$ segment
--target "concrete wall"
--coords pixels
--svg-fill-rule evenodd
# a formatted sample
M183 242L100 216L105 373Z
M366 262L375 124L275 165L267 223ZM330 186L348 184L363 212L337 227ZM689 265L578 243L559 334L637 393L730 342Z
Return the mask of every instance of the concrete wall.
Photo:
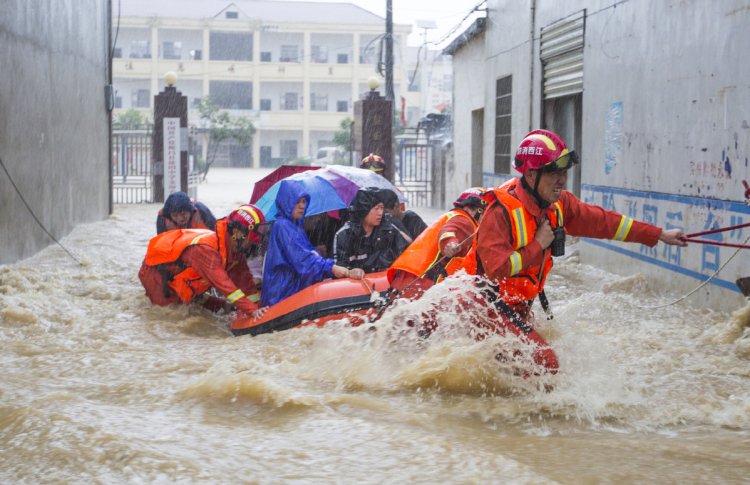
M750 0L691 0L651 2L633 0L625 2L586 0L489 0L487 29L485 33L485 138L484 157L485 181L499 180L515 174L493 174L495 79L513 74L513 97L512 146L516 146L528 129L541 126L542 101L542 75L538 40L542 28L586 8L584 52L584 89L582 99L582 146L576 147L584 156L581 167L582 199L663 227L681 227L688 233L749 222L750 218L743 181L750 181L750 121L747 108L750 104L750 65L743 47L750 44ZM732 308L743 300L733 280L750 275L750 261L744 249L735 257L733 248L694 244L685 250L661 245L653 249L638 245L584 240L581 259L623 274L643 273L678 293L689 291L727 264L711 282L690 299L692 303ZM708 237L724 243L745 244L750 232L747 228ZM462 153L469 139L456 137L456 154ZM467 88L456 84L456 93ZM456 100L456 111L464 110Z
M108 216L110 206L109 139L108 113L105 107L104 87L107 82L107 40L109 33L109 0L3 0L0 4L0 124L0 158L21 193L45 228L57 239L61 239L78 224L102 219ZM53 242L36 223L16 192L5 172L0 171L0 263L9 263L33 255Z
M484 44L484 35L480 34L469 42L451 58L454 71L453 108L453 140L461 140L465 143L454 143L453 161L448 166L446 172L446 203L451 207L451 203L467 188L472 186L472 114L474 110L485 108L485 99L486 83L490 81L482 75L476 75L483 72L485 59ZM492 138L492 134L485 131L483 136Z

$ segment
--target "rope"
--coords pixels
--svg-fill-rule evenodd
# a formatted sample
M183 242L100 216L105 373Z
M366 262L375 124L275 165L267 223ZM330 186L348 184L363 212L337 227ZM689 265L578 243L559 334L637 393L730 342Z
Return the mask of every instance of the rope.
M24 198L4 164L1 158L0 161L0 165L7 176L11 184L15 190L21 200L33 218L45 233L56 243L75 261L80 265L83 266L83 263L80 261L66 248L49 232L36 216L31 208Z
M684 300L696 292L711 281L715 277L720 273L739 252L743 248L737 248L734 252L712 275L691 291L683 296L669 303L653 306L638 306L638 308L645 309L658 309L670 306L680 302ZM749 235L742 244L747 244L750 239Z

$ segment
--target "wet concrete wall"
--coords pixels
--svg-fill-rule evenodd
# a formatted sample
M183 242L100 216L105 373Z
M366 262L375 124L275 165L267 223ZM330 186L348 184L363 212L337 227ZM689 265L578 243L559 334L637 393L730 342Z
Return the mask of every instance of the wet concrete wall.
M0 158L8 173L0 169L0 264L13 262L32 255L54 242L37 223L12 184L11 179L43 226L59 241L78 224L99 220L108 216L110 205L110 180L108 164L109 128L104 92L108 77L107 42L109 31L109 0L3 0L0 4Z
M750 41L750 0L657 2L614 2L607 0L490 0L485 39L485 137L484 166L486 183L514 174L493 174L494 81L513 74L512 146L516 146L529 128L542 127L543 99L539 39L541 29L585 9L581 143L573 147L582 154L581 199L666 228L677 227L689 233L750 222L750 208L743 203L748 196L743 181L750 184L750 119L746 108L750 103L750 64L743 49ZM696 303L729 308L743 302L733 280L750 274L750 261L745 250L736 256L732 247L693 244L687 250L661 245L653 247L585 239L580 259L623 274L643 273L660 286L685 294L715 273L715 277L691 299ZM716 242L747 245L748 228L710 236ZM456 139L456 153L462 151L460 138Z

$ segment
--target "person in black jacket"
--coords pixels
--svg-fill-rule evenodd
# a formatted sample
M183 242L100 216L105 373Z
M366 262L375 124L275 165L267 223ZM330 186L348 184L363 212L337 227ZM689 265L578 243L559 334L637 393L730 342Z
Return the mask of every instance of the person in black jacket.
M405 205L399 201L397 194L393 190L387 189L382 189L384 206L386 211L392 219L392 223L401 230L406 232L411 240L415 240L428 226L419 215L410 210L405 210Z
M361 268L367 273L383 271L389 267L393 262L406 248L408 244L397 228L384 217L384 204L382 198L382 191L374 187L360 188L349 207L350 220L336 233L333 250L336 264L352 268Z

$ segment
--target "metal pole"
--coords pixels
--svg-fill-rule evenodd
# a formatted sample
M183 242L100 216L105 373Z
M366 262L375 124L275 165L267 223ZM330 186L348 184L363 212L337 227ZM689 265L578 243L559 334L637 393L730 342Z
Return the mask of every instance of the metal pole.
M392 4L392 0L386 0L386 35L385 39L386 53L385 52L386 60L386 99L392 102L395 98L393 80L393 25Z

